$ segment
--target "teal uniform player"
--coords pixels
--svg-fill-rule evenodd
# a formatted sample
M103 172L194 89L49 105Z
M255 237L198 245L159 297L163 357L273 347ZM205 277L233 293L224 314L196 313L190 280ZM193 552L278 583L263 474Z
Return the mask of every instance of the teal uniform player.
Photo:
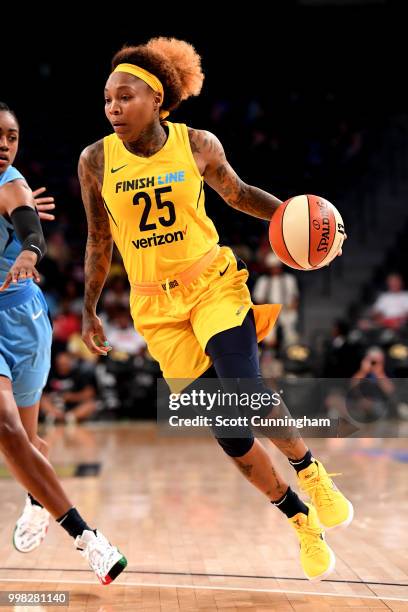
M0 293L0 375L11 379L16 404L21 408L31 406L39 400L47 379L50 367L52 329L48 313L48 306L41 290L31 278L14 283ZM15 233L13 225L5 215L0 215L0 285L3 283L11 266L21 251L21 245ZM0 189L8 182L24 178L19 171L10 165L5 172L0 175Z

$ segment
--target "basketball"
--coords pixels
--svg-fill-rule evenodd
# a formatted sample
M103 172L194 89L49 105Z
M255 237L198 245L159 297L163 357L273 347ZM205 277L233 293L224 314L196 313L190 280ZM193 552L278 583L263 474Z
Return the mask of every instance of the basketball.
M343 244L345 233L342 217L334 205L324 198L313 195L300 195L289 199L278 208L272 217L269 228L269 238L272 249L282 262L290 267L301 270L311 270L320 268L330 263L337 255Z

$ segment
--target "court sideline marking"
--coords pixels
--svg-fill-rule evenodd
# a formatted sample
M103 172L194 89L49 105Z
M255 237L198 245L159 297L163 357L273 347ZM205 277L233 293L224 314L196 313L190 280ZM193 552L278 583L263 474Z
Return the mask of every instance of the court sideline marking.
M389 597L380 595L376 596L372 595L343 594L337 593L298 591L294 590L276 589L248 588L240 587L196 585L163 584L157 583L128 582L124 583L114 583L111 588L116 586L121 587L171 588L193 590L228 591L286 594L315 596L334 597L379 600L404 602L408 602L408 598ZM97 582L92 581L58 580L44 579L32 580L12 578L0 578L0 582L14 582L25 583L40 582L43 584L66 584L99 586Z

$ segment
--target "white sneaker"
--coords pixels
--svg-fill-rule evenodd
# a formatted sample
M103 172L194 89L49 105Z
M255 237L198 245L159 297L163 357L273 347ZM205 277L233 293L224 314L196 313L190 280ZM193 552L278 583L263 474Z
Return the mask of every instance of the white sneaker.
M50 514L45 508L32 504L30 499L27 495L25 506L22 514L16 524L13 535L13 545L19 552L26 553L30 552L39 546L43 540L47 532L50 519Z
M77 536L75 540L75 544L78 550L80 550L82 556L88 561L89 565L103 585L109 584L124 570L127 565L127 560L117 548L109 543L103 534L96 529L96 536L94 531L84 530L81 536Z

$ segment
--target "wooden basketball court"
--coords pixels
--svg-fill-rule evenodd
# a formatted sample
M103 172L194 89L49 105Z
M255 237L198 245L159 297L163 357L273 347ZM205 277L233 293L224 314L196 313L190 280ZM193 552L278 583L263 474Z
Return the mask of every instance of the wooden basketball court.
M310 447L331 472L343 472L337 482L354 503L355 519L347 529L327 533L327 539L337 556L336 571L325 581L314 583L304 580L298 558L297 540L285 518L245 480L213 440L201 438L167 438L158 435L153 424L92 425L73 429L56 428L47 434L52 446L51 458L64 478L64 485L90 526L96 526L124 552L129 562L127 570L109 587L101 587L70 539L54 522L41 548L24 556L13 549L11 539L14 524L22 508L24 495L19 486L2 471L0 481L0 587L1 591L68 590L70 594L70 610L93 612L134 611L208 611L268 610L314 612L346 609L408 611L408 450L405 440L357 439L310 440ZM283 456L265 441L292 485L296 487L294 473ZM21 607L0 607L4 610L55 611L67 609L63 607Z

